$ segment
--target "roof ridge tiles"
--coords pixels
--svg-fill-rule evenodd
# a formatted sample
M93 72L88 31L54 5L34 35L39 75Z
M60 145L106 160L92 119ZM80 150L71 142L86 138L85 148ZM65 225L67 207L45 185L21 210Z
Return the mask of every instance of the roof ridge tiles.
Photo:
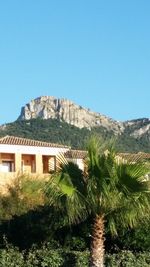
M55 143L53 143L37 140L26 138L21 137L13 136L6 135L6 136L0 138L0 144L18 145L34 146L51 147L61 147L70 149L70 147L68 146Z

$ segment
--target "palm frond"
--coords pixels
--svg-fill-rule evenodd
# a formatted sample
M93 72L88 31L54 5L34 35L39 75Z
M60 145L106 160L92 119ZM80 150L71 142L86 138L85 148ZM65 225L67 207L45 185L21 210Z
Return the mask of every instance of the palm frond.
M117 227L119 220L123 227L133 227L140 217L140 220L150 209L150 187L149 182L145 179L145 175L149 172L148 166L144 163L132 162L123 163L116 160L116 155L112 146L110 150L106 150L99 140L92 138L89 143L88 148L88 154L86 159L85 172L82 172L74 162L67 162L63 155L59 155L59 167L57 172L50 179L45 190L49 200L49 203L53 205L67 215L69 223L84 219L90 212L95 216L101 214L108 219L108 225L110 225L110 229L115 235L117 232Z
M88 212L86 206L87 205L85 196L84 195L86 189L84 180L82 175L82 171L79 169L77 165L71 162L68 162L68 163L61 166L61 171L53 175L49 181L45 189L45 193L47 196L50 205L54 205L57 209L61 210L68 218L69 223L76 222L80 220L84 220L86 217Z
M118 180L118 186L117 184L118 190L122 191L126 194L132 194L140 192L141 193L146 191L149 190L149 186L147 180L146 182L145 176L148 172L148 171L147 167L143 164L135 163L130 163L126 164L122 163L123 164L116 165L117 174Z

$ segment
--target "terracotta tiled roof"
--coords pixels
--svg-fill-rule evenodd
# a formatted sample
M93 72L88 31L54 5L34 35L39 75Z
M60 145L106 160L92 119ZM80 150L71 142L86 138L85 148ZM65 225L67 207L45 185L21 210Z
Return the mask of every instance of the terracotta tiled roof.
M122 158L127 160L130 161L134 162L135 161L147 160L149 159L150 161L150 153L138 152L140 153L118 153L117 155ZM66 158L83 159L87 156L88 152L84 150L70 150L66 151L64 155Z
M139 152L137 153L118 153L118 156L123 158L124 159L128 160L129 161L137 161L146 160L150 159L150 153Z
M42 147L57 147L64 148L68 148L70 147L54 143L51 143L40 141L29 139L13 136L11 136L7 135L7 136L0 138L0 144L15 145L31 146Z
M71 160L71 158L78 159L84 159L86 157L87 153L87 151L81 150L69 150L67 151L66 151L64 155L66 158L70 158Z

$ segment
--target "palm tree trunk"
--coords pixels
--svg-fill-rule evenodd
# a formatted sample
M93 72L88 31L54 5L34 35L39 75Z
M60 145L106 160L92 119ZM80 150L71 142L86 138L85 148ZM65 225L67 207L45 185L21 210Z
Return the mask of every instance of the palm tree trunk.
M90 267L104 267L104 239L105 241L104 234L104 216L100 215L97 215L95 219L95 221L93 227L93 233L92 237L91 252L90 263Z

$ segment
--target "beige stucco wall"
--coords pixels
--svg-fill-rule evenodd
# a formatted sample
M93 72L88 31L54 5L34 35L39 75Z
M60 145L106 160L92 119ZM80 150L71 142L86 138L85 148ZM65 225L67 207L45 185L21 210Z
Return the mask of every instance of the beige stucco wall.
M21 163L22 157L20 153L15 153L15 172L21 172Z
M22 172L24 171L25 172L31 173L31 167L33 163L32 161L36 160L35 161L35 173L38 174L42 174L43 172L43 155L41 154L31 155L23 154L23 155L19 153L15 153L14 156L15 169L15 173ZM2 160L8 160L12 159L12 155L8 153L7 152L4 156L3 153L0 153L0 167L2 163ZM13 172L9 172L11 173L5 173L5 175L9 176L9 177L13 175ZM4 175L3 174L3 173L0 169L0 174Z
M18 176L24 174L29 174L31 177L36 178L38 177L43 179L45 176L45 174L43 174L43 167L42 156L43 155L39 154L33 156L35 160L36 168L36 169L34 173L31 173L31 162L32 156L30 155L23 155L20 153L15 153L14 155L14 159L15 171L13 172L3 172L1 167L2 165L2 160L8 160L12 159L12 155L8 153L4 154L0 153L0 191L5 191L5 188L7 191L7 188L6 188L8 184L13 184L13 182L16 178ZM24 159L29 161L29 166L24 160ZM22 166L23 163L27 165Z
M40 154L36 154L36 173L38 174L42 174L43 172L43 168L42 159L42 155Z
M25 173L29 173L31 176L35 178L39 177L43 179L48 174L43 174L43 156L50 156L54 157L59 154L66 152L69 148L49 147L40 147L32 146L14 145L0 144L0 191L2 186L3 188L5 185L13 183L14 179L19 175ZM34 159L35 167L35 172L31 174L31 164L29 167L26 163L26 167L24 169L23 162L23 155L28 156L26 155L30 155L28 159L29 161L33 155ZM2 160L5 161L10 161L14 162L14 167L11 172L7 171L7 166L4 170L4 163L2 166ZM22 171L25 170L25 172Z

